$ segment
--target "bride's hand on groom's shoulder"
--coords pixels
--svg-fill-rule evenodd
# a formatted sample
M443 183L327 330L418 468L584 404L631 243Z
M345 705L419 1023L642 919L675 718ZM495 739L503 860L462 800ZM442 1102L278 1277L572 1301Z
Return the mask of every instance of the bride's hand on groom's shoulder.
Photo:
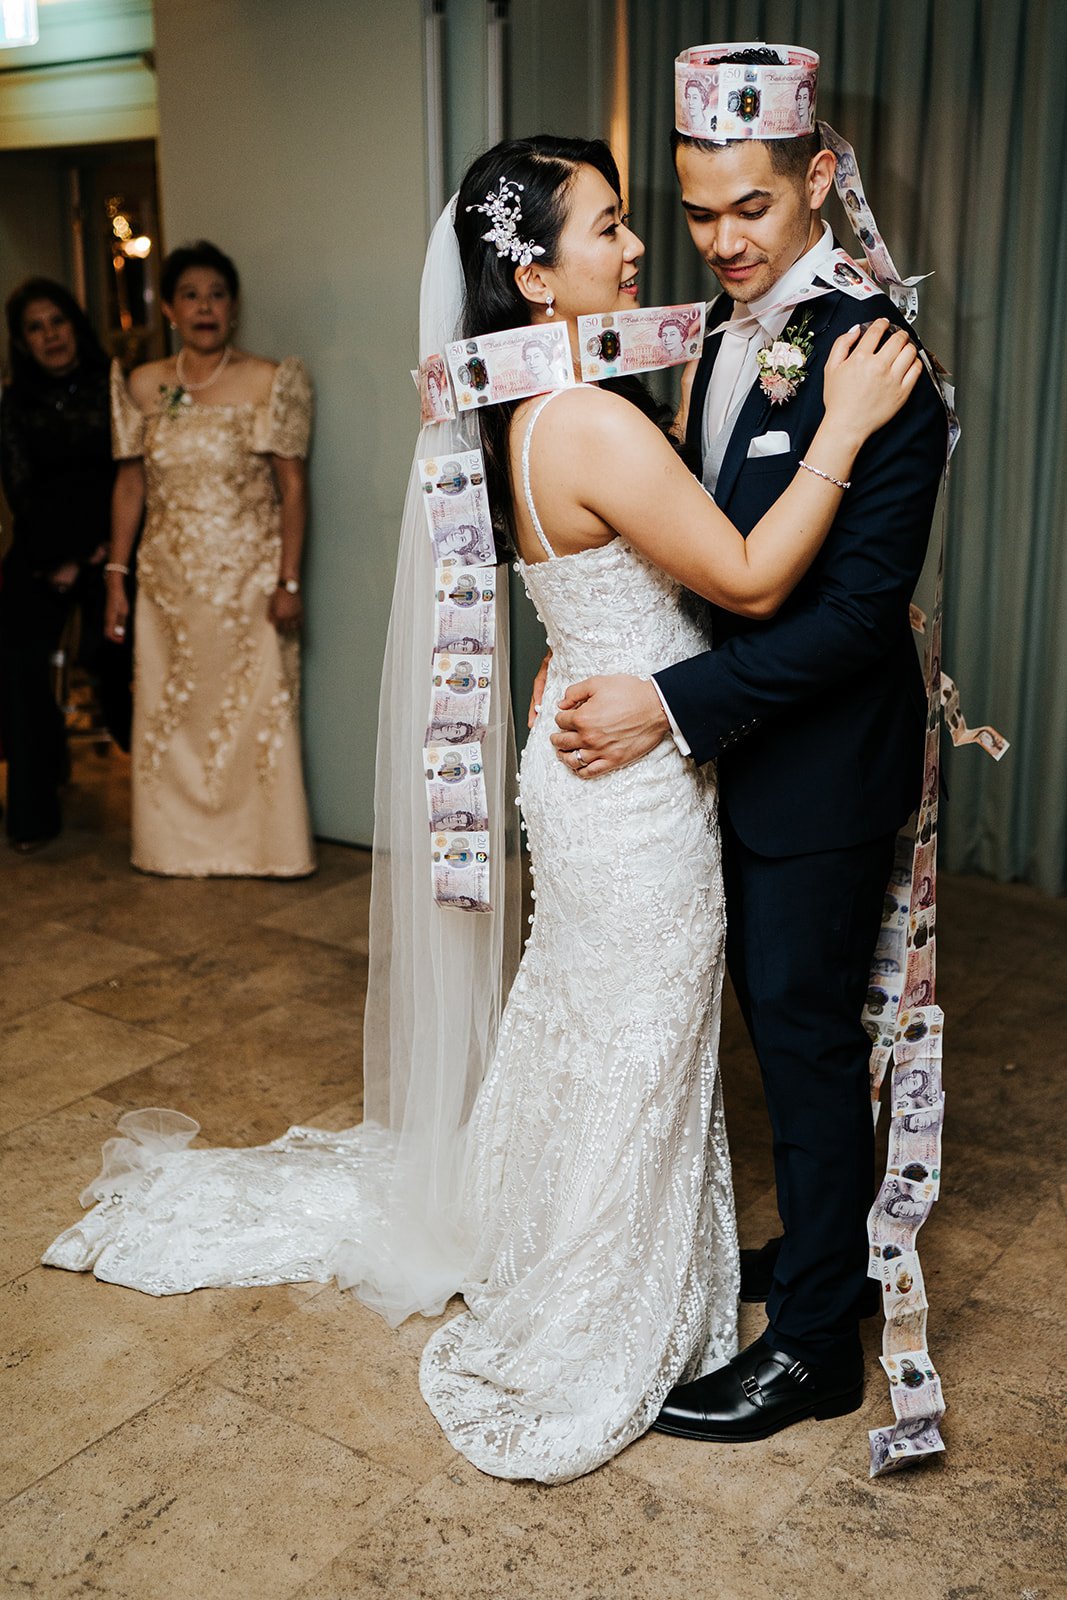
M557 731L550 737L558 756L569 769L582 778L597 777L637 761L654 749L671 731L657 691L650 681L627 675L596 676L570 686L557 709Z

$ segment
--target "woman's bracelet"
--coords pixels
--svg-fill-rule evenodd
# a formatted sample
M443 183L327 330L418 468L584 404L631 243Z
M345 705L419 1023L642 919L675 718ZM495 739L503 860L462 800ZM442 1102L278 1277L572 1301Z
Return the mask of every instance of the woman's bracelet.
M124 576L128 576L130 572L129 566L120 563L112 562L107 562L104 566L104 572L116 572Z
M801 459L798 464L803 468L836 486L842 490L847 490L851 485L851 480L842 480L810 464L805 460Z

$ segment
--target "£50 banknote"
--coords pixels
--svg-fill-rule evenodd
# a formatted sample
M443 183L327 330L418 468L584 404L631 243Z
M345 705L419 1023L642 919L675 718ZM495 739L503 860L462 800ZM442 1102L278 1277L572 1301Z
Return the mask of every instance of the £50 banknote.
M706 306L702 302L683 305L619 311L578 317L578 334L582 376L585 382L644 372L687 362L700 354L704 340Z

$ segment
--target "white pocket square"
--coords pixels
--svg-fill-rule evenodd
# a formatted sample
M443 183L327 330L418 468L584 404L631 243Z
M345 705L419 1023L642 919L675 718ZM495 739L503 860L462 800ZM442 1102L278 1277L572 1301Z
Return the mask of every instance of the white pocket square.
M748 446L747 457L765 457L787 452L791 449L791 441L789 435L783 431L773 431L753 438Z

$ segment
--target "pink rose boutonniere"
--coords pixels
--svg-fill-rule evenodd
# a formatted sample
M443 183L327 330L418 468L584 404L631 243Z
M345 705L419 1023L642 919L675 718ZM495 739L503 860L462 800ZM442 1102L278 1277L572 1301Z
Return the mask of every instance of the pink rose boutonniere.
M800 385L807 375L806 367L812 351L813 339L809 331L810 311L805 312L799 323L785 329L782 335L771 344L761 349L756 356L761 388L772 404L781 404L794 398Z

